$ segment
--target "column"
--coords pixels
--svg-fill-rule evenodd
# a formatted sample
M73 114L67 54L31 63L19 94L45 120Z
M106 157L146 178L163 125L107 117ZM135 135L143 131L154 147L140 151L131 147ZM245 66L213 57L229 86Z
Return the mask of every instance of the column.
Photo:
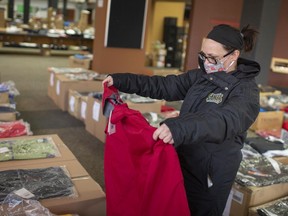
M28 24L29 23L30 11L30 0L24 0L24 7L23 22L24 24Z
M272 57L274 42L279 15L280 8L280 4L281 0L252 0L244 0L240 25L242 27L248 24L259 31L257 39L254 50L250 53L243 53L242 55L243 57L256 60L261 66L261 72L257 78L257 83L266 85L268 82L268 77L270 69L270 65Z

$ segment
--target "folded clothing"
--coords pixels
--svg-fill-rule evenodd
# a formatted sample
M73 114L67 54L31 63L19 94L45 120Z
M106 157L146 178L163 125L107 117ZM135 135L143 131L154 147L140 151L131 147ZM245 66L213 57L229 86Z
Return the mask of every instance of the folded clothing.
M0 171L0 201L3 201L8 194L14 191L19 189L24 188L34 194L36 199L42 199L55 197L72 196L74 193L73 183L66 173L62 167L47 167L49 168L35 169L23 169Z
M262 137L250 137L252 138L247 138L245 142L248 144L261 154L263 154L268 151L273 150L284 150L284 146L282 142L276 141L273 142L266 139Z
M30 135L31 133L30 129L30 125L22 120L16 120L18 121L6 122L0 122L0 138L15 137L19 136Z

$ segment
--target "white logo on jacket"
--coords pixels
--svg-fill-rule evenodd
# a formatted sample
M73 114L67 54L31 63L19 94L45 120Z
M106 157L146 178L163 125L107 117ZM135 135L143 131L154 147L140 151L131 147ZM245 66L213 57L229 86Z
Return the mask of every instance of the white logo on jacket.
M206 102L212 102L218 104L222 102L223 94L221 93L214 94L216 93L210 93L206 99Z

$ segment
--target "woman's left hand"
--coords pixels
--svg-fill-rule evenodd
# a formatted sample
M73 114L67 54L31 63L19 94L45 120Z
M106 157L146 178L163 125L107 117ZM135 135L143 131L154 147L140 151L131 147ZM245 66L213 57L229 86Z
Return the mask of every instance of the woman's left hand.
M174 144L174 142L171 131L170 130L166 124L162 124L161 126L154 131L153 135L153 139L156 141L158 139L162 139L164 143L173 144Z

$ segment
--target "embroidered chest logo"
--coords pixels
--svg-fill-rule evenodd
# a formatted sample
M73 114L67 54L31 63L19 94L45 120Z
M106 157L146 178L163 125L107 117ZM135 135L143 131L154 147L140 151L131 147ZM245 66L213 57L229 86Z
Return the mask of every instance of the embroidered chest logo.
M213 94L215 93L210 93L206 99L206 102L212 102L218 104L222 102L223 94L221 93Z

